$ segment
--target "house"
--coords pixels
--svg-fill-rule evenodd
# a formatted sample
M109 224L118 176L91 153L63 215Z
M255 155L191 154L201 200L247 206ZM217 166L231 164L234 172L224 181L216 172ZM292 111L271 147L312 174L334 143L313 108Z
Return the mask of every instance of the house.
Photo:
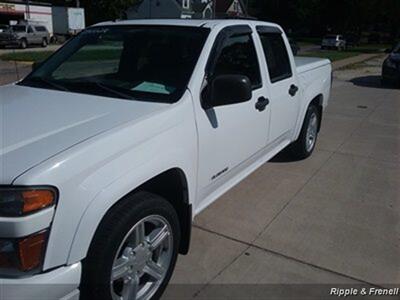
M202 18L209 19L215 17L238 16L246 16L247 14L246 8L242 0L143 0L126 11L126 19L133 19L156 18Z

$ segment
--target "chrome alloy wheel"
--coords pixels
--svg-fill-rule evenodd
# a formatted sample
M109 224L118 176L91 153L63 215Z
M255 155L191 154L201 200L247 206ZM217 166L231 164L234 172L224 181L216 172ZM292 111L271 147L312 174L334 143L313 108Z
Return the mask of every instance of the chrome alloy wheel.
M111 283L111 293L114 300L145 300L149 299L153 296L164 279L171 263L173 251L173 239L171 227L166 219L157 215L153 215L142 219L130 230L123 240L118 250L112 267L110 283Z
M318 126L318 118L316 114L317 113L312 113L309 121L306 136L306 148L307 152L311 152L315 145L316 140L317 136Z

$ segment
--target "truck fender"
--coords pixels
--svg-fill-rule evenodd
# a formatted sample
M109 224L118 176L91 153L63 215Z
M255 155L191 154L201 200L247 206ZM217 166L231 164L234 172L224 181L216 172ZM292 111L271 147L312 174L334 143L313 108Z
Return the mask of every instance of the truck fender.
M141 170L135 169L122 178L116 181L101 191L90 203L83 214L76 230L69 254L68 260L68 264L77 262L83 259L86 255L93 237L102 219L113 205L130 193L135 191L139 187L158 175L168 171L172 167L167 167L156 169L151 169L148 165ZM186 173L183 168L180 168L185 175ZM147 171L145 170L152 170L153 174ZM189 207L191 207L191 203L188 203ZM188 188L190 190L189 185Z

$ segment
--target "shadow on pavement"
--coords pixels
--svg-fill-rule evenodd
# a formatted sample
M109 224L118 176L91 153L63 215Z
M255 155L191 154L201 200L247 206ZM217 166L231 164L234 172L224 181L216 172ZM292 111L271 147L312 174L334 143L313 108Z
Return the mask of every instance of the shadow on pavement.
M370 75L370 76L357 77L350 80L350 82L357 86L364 87L374 88L391 89L398 89L399 87L394 84L382 84L381 80L381 76L374 75Z
M271 159L269 162L272 163L285 163L301 161L303 159L298 159L294 158L292 154L289 150L288 148L285 148Z

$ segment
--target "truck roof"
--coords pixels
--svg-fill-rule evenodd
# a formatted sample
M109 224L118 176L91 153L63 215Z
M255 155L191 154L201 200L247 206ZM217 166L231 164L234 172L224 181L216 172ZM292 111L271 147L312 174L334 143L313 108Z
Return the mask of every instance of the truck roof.
M276 27L280 27L279 25L272 23L254 20L242 19L137 19L133 20L112 21L99 23L93 26L118 25L156 25L179 26L202 27L213 28L219 25L221 26L236 25L242 25L249 24L269 26Z

